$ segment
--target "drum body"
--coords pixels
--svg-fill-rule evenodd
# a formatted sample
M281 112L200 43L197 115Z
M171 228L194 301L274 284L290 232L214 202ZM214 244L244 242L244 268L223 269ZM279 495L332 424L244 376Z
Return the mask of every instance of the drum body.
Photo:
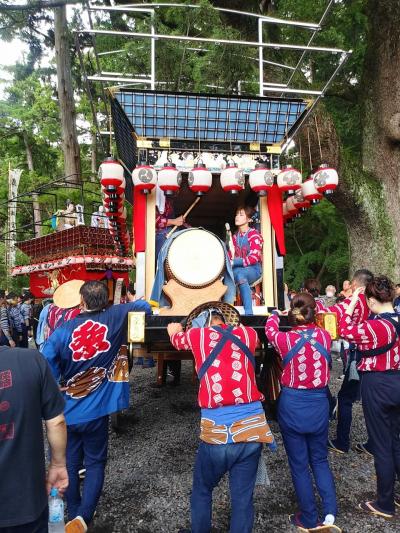
M199 288L208 286L221 277L223 271L225 267L225 251L221 242L214 234L202 229L191 229L181 233L175 237L169 248L167 257L165 263L166 274L168 279L174 279L181 285L191 288Z

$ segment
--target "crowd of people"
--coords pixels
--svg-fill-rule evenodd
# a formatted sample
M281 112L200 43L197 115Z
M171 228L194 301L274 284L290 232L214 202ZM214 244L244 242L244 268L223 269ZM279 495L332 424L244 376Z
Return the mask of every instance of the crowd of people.
M84 533L92 522L103 485L107 453L109 415L129 407L129 367L125 350L127 313L134 310L151 313L150 304L131 295L123 305L109 305L108 289L102 282L73 280L57 289L53 302L43 306L37 320L36 342L41 352L27 348L35 314L32 295L1 294L0 393L0 532L38 533L47 531L47 494L53 486L65 495L68 519L65 530L69 533ZM328 459L328 452L343 454L349 452L353 402L361 398L369 442L355 444L356 451L374 456L378 492L374 500L359 502L360 511L391 520L400 501L395 495L395 480L400 471L400 285L395 286L386 276L375 276L366 269L357 270L338 295L335 286L327 285L324 296L316 279L306 279L300 292L287 291L288 305L286 310L276 310L266 319L265 334L282 360L281 391L278 403L278 423L288 460L299 510L290 516L290 523L302 531L339 532L335 483ZM265 443L274 451L276 442L266 419L262 402L264 398L256 382L255 353L258 340L254 328L242 325L238 311L228 303L212 302L194 309L183 323L169 323L167 332L175 349L192 351L199 381L198 402L201 410L200 443L195 462L191 502L191 533L208 533L211 529L212 492L224 474L229 473L231 500L230 533L251 533L254 521L253 494L257 474L262 466L262 447ZM315 322L318 311L336 314L342 346L343 378L337 400L331 397L329 386L332 363L332 336ZM43 449L42 419L46 425L50 456L47 474ZM330 441L327 430L334 411L337 418L336 437ZM322 516L317 509L313 479L322 502ZM282 330L280 323L284 314L291 328ZM86 474L82 485L79 473L83 468Z

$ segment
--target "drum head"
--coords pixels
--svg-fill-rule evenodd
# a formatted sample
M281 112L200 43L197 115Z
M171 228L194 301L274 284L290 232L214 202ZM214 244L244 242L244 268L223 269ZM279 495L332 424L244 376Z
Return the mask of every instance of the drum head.
M200 229L193 229L182 233L175 238L169 249L166 264L167 274L183 285L189 287L204 287L212 283L221 276L225 266L225 254L223 246L217 237L210 232Z

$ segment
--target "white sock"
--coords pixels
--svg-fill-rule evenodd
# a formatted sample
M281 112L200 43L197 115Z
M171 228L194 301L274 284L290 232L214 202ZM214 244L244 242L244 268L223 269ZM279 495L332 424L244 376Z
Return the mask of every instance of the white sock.
M327 514L325 517L323 524L329 526L334 524L335 520L335 519L334 515L330 514Z

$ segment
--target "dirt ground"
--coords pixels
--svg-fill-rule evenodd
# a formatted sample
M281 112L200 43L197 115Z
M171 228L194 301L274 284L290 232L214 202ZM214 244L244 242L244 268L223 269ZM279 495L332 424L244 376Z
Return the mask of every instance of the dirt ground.
M131 376L131 407L121 418L121 432L110 432L109 456L103 493L99 503L95 520L89 531L93 533L147 533L176 532L181 528L190 526L190 515L189 502L193 461L198 442L199 411L196 400L197 387L191 383L191 362L185 361L183 365L181 385L177 387L167 386L161 389L154 389L149 386L155 379L155 369L144 369L135 366ZM400 532L400 517L390 521L365 515L357 509L357 503L374 497L375 479L372 459L352 451L345 455L330 454L330 459L336 482L340 510L337 523L345 533L389 533ZM264 450L271 487L256 487L254 533L273 533L295 531L288 523L288 515L296 510L295 498L285 453L277 424L272 421L271 426L277 439L278 451L274 453ZM213 533L229 532L229 497L227 480L225 478L214 492L213 507ZM365 440L366 433L360 404L355 404L352 437L353 443ZM335 361L331 387L334 394L339 390L341 382L337 378L341 371L341 363Z

